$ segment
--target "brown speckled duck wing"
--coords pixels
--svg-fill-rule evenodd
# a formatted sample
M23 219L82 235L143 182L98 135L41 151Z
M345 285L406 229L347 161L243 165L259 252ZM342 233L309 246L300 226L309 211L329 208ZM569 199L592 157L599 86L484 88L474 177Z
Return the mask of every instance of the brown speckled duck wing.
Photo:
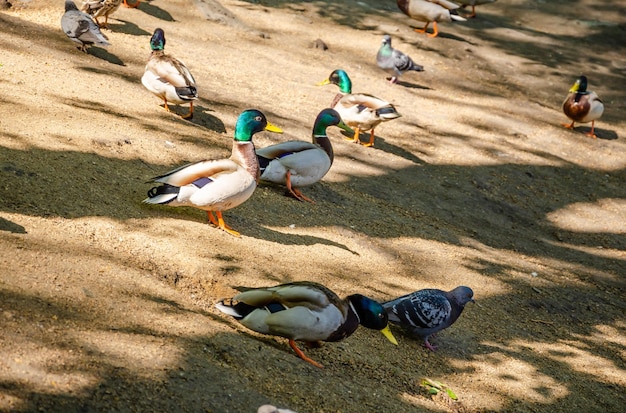
M145 70L149 70L163 80L176 87L196 87L196 83L195 80L183 62L171 56L160 53L154 55L149 60Z
M300 306L315 310L326 307L338 301L344 306L346 305L338 298L336 294L327 288L319 284L310 282L295 282L272 287L249 290L236 295L233 299L237 301L242 301L250 305L261 307L269 304L273 302L277 302L282 304L288 308Z

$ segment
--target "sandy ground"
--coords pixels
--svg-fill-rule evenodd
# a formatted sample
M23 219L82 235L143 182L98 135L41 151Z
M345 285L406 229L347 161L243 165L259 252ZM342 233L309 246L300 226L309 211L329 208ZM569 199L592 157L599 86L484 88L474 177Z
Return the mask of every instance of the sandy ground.
M417 24L401 14L392 0L290 2L222 0L219 4L186 0L143 0L138 9L121 8L109 21L110 48L79 52L61 30L62 1L15 0L0 16L0 410L22 412L253 412L266 402L304 413L341 412L620 412L626 402L626 332L624 281L626 270L626 52L626 5L618 0L504 0L477 8L479 17L463 23L442 23L435 39L411 31ZM335 164L322 182L304 190L318 202L309 205L286 196L282 187L261 185L248 202L224 214L228 223L243 234L239 239L209 226L202 210L143 205L149 178L187 162L229 156L235 119L244 108L260 108L285 134L260 133L254 139L258 147L289 139L308 140L315 115L329 104L337 88L315 86L339 66L349 72L355 89L393 101L403 117L379 126L374 149L345 142L337 129L329 130L335 149ZM267 286L297 280L310 280L325 284L342 296L358 292L382 301L422 288L473 287L477 304L468 306L459 321L432 341L440 347L433 353L396 328L399 347L393 346L377 333L363 328L344 341L307 352L326 367L320 370L298 359L283 339L258 335L216 312L214 302L236 293L235 286ZM156 26L166 30L167 51L186 62L199 84L200 96L192 122L166 112L139 82L149 53L148 39ZM589 124L567 131L560 105L573 81L583 72L606 104L605 116L596 124L598 140L585 137ZM373 60L384 33L427 70L405 75L399 85L389 85ZM459 398L430 395L422 383L425 377L446 384ZM328 50L309 47L317 38L326 42Z

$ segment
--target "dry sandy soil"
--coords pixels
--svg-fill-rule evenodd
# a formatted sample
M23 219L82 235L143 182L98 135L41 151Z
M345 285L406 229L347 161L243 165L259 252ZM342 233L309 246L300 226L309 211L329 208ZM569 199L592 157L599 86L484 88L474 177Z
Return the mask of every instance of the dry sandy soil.
M626 332L624 280L626 273L626 30L623 0L504 0L478 8L478 17L465 23L441 24L439 38L428 38L411 30L419 24L399 13L394 1L224 1L143 0L138 9L121 8L110 20L110 48L80 53L60 29L63 1L13 0L13 8L0 12L0 410L23 412L252 412L267 402L303 413L342 412L619 412L626 402ZM315 85L339 66L350 73L355 89L391 100L404 116L379 126L374 149L344 141L336 128L329 131L335 148L335 164L323 181L304 191L318 202L310 205L286 196L282 187L261 185L247 203L224 214L228 223L243 234L239 239L209 226L202 210L143 205L149 178L187 162L229 156L235 120L242 110L255 106L286 134L260 133L254 140L258 147L289 139L309 139L314 116L332 101L336 87ZM440 350L432 353L397 328L398 348L377 333L363 328L344 341L307 352L326 367L320 370L298 359L283 339L254 334L216 311L213 303L236 293L235 286L267 286L296 280L320 281L343 296L359 291L381 301L422 288L473 287L477 304L468 306L458 322L433 340ZM166 112L139 82L149 53L148 39L156 26L165 29L168 52L186 61L199 83L200 96L192 122ZM597 124L598 140L585 137L589 124L567 131L560 105L574 79L583 72L606 104L605 114ZM394 46L410 54L427 71L405 75L399 85L389 85L373 60L384 33L392 34ZM432 397L422 383L424 377L442 382L458 395L457 402L441 394ZM328 50L309 47L318 37L328 44Z

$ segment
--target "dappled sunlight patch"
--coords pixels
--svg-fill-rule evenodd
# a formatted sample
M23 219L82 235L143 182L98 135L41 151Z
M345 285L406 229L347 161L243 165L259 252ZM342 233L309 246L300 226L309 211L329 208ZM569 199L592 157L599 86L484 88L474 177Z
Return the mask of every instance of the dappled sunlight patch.
M471 364L476 370L475 377L486 377L484 387L491 388L494 393L506 396L507 398L535 403L549 404L565 397L569 394L568 388L549 375L544 374L533 364L520 359L512 357L502 352L493 352L483 355L477 355ZM466 367L467 361L452 361L453 364L459 364L458 368ZM490 344L494 347L499 347L499 344Z
M156 371L162 371L165 376L168 370L177 367L184 356L180 348L161 338L145 334L129 333L117 331L94 331L92 332L82 332L76 337L76 341L85 343L86 346L90 346L92 350L100 353L100 357L105 359L109 365L130 370L138 376L143 376L152 379Z
M620 352L623 358L626 358L626 322L618 321L615 326L603 325L596 325L593 332L587 336L573 335L576 337L582 339L589 339L595 343L604 345L607 343L613 343L621 346Z
M553 344L545 344L540 347L540 353L547 355L553 359L566 364L573 370L586 375L591 375L598 381L618 384L623 386L626 385L626 370L617 366L615 362L604 357L594 354L592 349L586 344L580 341L563 341Z
M81 390L91 388L98 380L91 374L79 371L69 372L60 371L55 372L45 364L52 365L59 360L56 357L52 360L38 360L34 357L30 355L27 357L9 357L4 360L2 368L0 372L0 380L8 382L15 381L20 383L32 391L44 392L51 394L63 394L68 392L81 393ZM71 361L66 358L62 364L71 364Z
M557 227L565 230L579 232L620 234L626 234L626 200L614 198L605 198L594 202L582 202L570 204L563 208L548 214L546 218Z
M82 368L81 355L71 350L67 352L56 349L50 344L35 344L33 340L26 340L18 335L5 331L6 342L0 336L0 381L2 385L0 392L0 411L17 411L21 405L28 405L30 394L66 395L71 394L81 396L87 394L99 380L89 369Z

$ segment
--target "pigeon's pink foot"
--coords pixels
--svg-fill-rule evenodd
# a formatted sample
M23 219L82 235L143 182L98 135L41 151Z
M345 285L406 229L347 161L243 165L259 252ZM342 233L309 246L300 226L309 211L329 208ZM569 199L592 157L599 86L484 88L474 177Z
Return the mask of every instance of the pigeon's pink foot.
M429 343L428 339L427 338L424 342L424 346L433 352L437 350L437 346L435 346Z

